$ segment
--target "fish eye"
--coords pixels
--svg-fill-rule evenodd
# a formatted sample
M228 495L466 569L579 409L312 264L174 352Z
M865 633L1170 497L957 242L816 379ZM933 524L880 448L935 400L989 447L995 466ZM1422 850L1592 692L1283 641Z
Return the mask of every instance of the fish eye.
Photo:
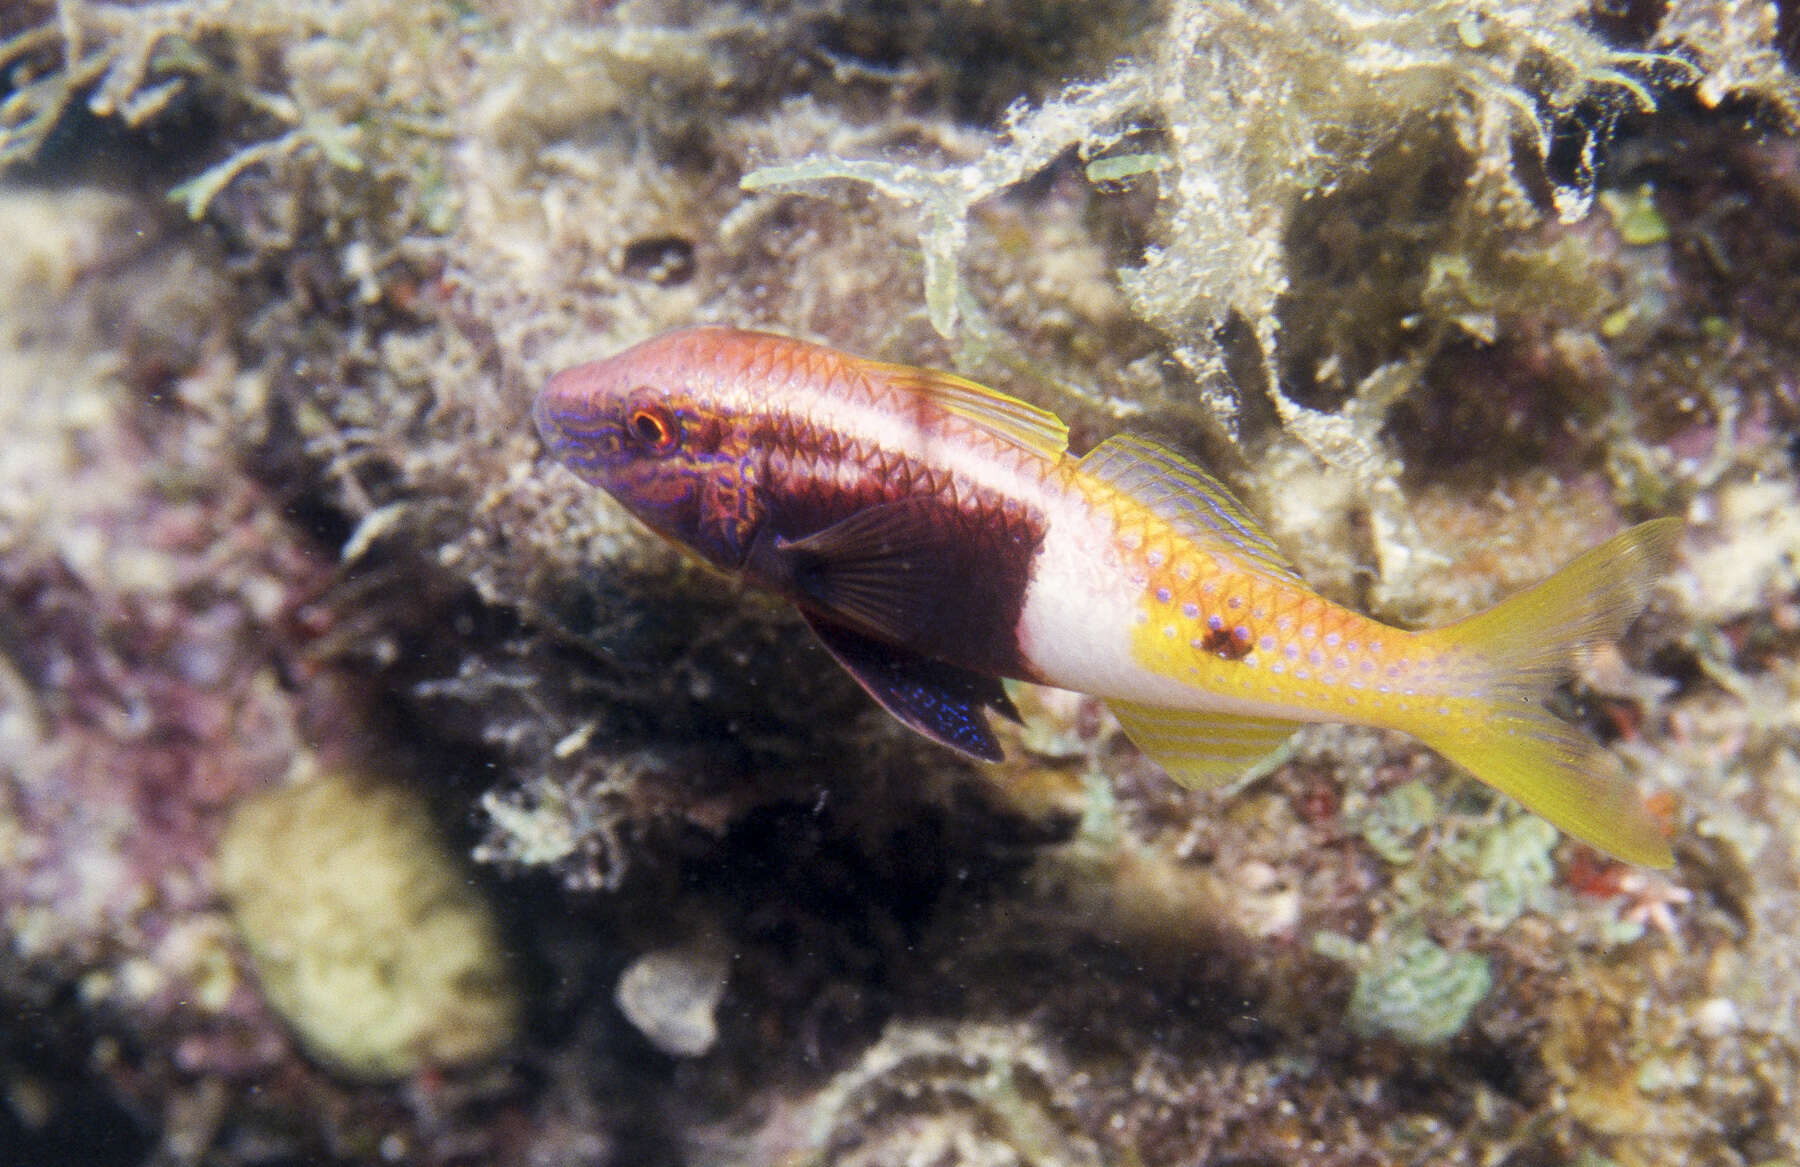
M630 407L626 415L626 429L633 439L642 447L654 453L666 453L674 447L678 438L678 432L675 418L667 408L659 403L639 401Z

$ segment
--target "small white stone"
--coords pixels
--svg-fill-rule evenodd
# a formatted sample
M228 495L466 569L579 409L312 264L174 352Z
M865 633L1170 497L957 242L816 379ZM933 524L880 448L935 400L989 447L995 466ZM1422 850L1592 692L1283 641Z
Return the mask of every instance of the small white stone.
M679 1057L697 1057L709 1051L718 1039L715 1014L729 977L729 963L723 955L707 949L678 947L654 950L636 959L621 976L614 997L626 1018L662 1052Z
M1741 1015L1734 1001L1723 997L1716 997L1703 1002L1694 1012L1694 1026L1702 1037L1717 1038L1736 1031L1741 1025Z

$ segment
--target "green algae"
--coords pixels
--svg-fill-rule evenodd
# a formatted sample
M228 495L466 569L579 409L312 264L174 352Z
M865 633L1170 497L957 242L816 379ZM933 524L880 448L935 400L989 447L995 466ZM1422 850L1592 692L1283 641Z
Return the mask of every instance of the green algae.
M1486 997L1494 981L1489 961L1476 953L1449 951L1420 933L1399 935L1363 954L1345 1016L1353 1031L1369 1036L1386 1035L1419 1046L1440 1044L1462 1031L1475 1007Z
M1416 858L1418 837L1437 820L1440 810L1437 798L1429 785L1413 780L1383 794L1360 820L1358 828L1364 840L1388 862L1400 865Z

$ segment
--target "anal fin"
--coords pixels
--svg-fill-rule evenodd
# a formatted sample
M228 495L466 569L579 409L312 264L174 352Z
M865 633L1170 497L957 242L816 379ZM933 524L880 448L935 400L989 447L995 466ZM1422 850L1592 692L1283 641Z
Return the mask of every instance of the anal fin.
M1134 744L1167 771L1176 782L1190 789L1207 789L1231 781L1270 759L1299 726L1288 720L1173 709L1115 699L1106 703Z
M986 719L989 709L1015 721L1022 720L999 679L921 656L803 611L804 618L829 652L881 706L903 723L933 741L983 761L999 761L1005 756Z

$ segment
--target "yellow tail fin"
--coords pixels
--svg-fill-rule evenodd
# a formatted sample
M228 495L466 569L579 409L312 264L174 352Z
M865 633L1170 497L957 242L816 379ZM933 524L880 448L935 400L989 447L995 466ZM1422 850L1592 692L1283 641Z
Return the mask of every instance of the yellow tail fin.
M1669 867L1674 859L1667 839L1642 805L1614 755L1544 708L1544 699L1595 644L1617 637L1643 609L1654 583L1669 567L1682 524L1673 518L1643 523L1591 550L1548 579L1481 614L1426 635L1473 653L1491 670L1488 690L1494 707L1483 717L1410 728L1420 739L1485 782L1506 793L1568 833L1631 863Z

